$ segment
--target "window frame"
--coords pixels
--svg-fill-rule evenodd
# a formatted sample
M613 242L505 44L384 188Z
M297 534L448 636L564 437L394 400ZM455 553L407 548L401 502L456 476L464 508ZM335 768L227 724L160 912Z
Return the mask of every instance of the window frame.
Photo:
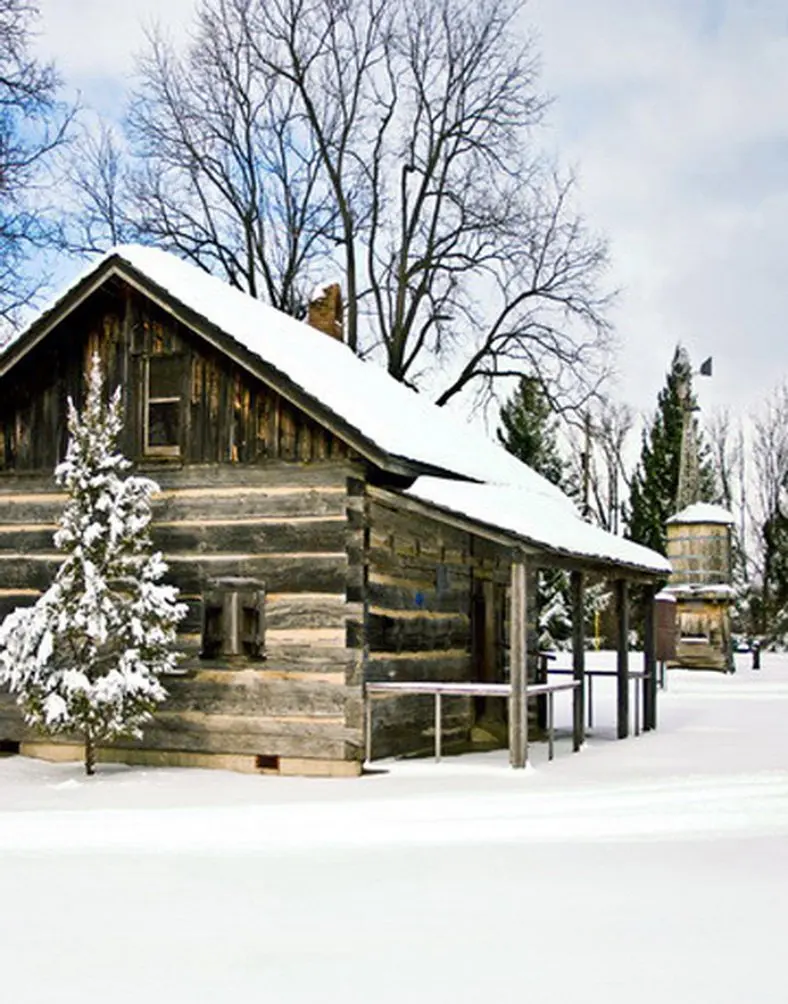
M151 362L158 360L184 360L180 354L149 354L144 357L143 364L143 433L142 454L146 457L179 459L182 455L184 417L185 413L184 404L183 379L181 379L181 389L178 395L161 396L151 397ZM166 444L158 445L150 443L150 409L153 404L177 404L179 408L178 435L178 442L174 444Z

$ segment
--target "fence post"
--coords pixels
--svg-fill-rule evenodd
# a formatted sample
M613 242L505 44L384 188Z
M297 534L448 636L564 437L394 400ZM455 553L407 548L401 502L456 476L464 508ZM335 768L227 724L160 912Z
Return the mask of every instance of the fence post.
M572 652L573 680L578 683L573 692L573 751L578 752L584 740L585 654L584 609L583 595L584 590L583 572L573 571L570 576L572 631Z
M526 610L526 563L522 552L515 552L512 557L511 576L510 620L510 668L511 690L509 724L510 763L513 768L524 768L527 760L528 728L527 695Z
M645 604L644 643L643 668L646 675L643 684L643 723L644 731L656 729L657 684L656 637L656 616L655 589L652 585L646 588L644 598Z
M617 735L619 739L627 738L629 732L629 675L628 660L629 638L629 617L627 580L618 578L615 583L615 593L617 621Z

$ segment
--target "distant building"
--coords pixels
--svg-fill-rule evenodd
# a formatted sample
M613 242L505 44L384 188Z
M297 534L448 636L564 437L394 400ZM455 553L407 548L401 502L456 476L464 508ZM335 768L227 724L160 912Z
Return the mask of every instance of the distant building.
M677 655L673 665L701 669L711 669L729 672L733 670L730 607L733 597L731 563L731 529L733 518L730 512L719 506L696 501L669 519L667 525L667 548L672 570L667 591L677 600Z

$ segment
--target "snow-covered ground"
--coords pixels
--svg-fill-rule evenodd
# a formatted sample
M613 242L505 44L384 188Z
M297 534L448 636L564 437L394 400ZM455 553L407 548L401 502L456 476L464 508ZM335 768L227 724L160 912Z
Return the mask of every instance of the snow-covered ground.
M760 1004L788 1001L788 974L782 957L788 935L788 658L765 654L758 673L742 655L735 676L674 671L660 700L658 732L614 742L612 680L595 683L596 729L580 755L570 754L568 702L557 710L563 734L551 764L543 747L533 747L533 767L523 773L508 770L504 752L432 761L377 762L379 772L359 780L259 778L215 772L101 766L95 779L84 779L77 765L53 765L12 757L0 761L0 1001L27 1004L143 1001L164 1004L258 1002L521 1002ZM609 665L610 655L601 653L591 661Z

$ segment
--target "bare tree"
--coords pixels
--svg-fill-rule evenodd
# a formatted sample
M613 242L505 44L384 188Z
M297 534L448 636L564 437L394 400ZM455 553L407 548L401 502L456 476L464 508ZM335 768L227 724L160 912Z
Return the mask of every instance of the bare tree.
M247 18L249 3L232 0L201 3L193 38L186 52L180 55L161 29L149 31L147 51L137 60L140 83L130 107L125 135L120 136L107 126L84 130L75 147L71 171L75 197L69 236L70 249L80 252L103 250L118 241L154 242L225 278L239 289L299 316L319 273L311 269L316 260L323 270L335 246L332 234L336 211L332 195L321 179L321 162L290 83L256 62Z
M605 242L591 234L572 208L573 184L542 159L533 137L548 104L538 88L538 60L534 44L518 30L524 6L520 0L203 0L198 9L194 43L182 57L157 34L141 63L143 83L131 108L129 137L133 150L148 165L131 179L129 218L138 217L141 237L158 241L286 310L297 310L305 276L317 267L342 273L346 294L346 341L356 353L381 355L392 376L414 386L429 385L440 405L469 390L488 400L500 380L525 373L540 380L555 407L574 406L591 394L605 373L608 295L602 287L607 258Z
M130 214L130 167L127 149L117 130L103 121L91 122L83 119L72 142L69 159L69 172L73 190L71 198L71 219L67 221L64 241L68 250L80 253L93 253L105 250L109 246L140 238L140 230L137 218Z
M592 237L570 208L571 179L562 181L534 152L532 130L541 120L547 103L538 90L537 59L533 43L515 30L524 4L495 0L277 0L266 4L236 0L249 9L260 65L287 78L297 90L337 204L348 297L348 342L358 352L381 346L389 373L416 386L436 360L443 380L436 400L440 405L469 388L488 398L500 379L525 373L539 377L554 404L575 403L595 387L608 332L604 312L608 299L598 288L607 260L605 243Z
M750 580L753 584L752 613L757 632L769 638L783 637L788 627L788 384L781 384L770 396L754 422L751 449L753 468L753 488L748 511L752 531L749 549L750 567Z
M37 13L34 4L21 0L0 0L0 320L13 323L19 309L31 300L40 284L25 269L30 257L55 239L57 230L46 210L47 173L54 151L63 144L72 114L57 102L58 78L52 65L39 63L31 53L31 39Z
M585 516L612 533L619 533L623 506L622 489L627 489L631 475L626 462L626 445L634 424L634 413L629 406L606 397L597 397L585 410L582 420L569 422L568 431L572 465L579 486Z

